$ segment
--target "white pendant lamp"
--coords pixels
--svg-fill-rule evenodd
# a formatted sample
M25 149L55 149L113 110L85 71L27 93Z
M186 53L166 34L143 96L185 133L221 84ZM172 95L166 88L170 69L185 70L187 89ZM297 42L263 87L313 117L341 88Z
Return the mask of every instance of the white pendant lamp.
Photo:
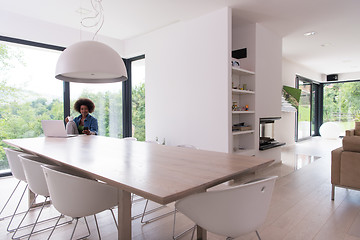
M120 55L112 48L100 42L95 41L82 41L74 44L65 49L59 58L56 67L55 77L58 79L69 82L90 83L106 83L119 82L127 80L127 72L123 61Z
M127 80L127 71L121 56L112 48L100 42L92 40L93 41L82 41L74 44L66 48L60 56L56 65L55 76L58 79L69 82L90 83L106 83L119 82ZM94 16L86 17L81 21L82 26L89 27L99 26L98 30L95 33L93 40L100 30L104 22L104 13L101 0L90 0L92 6L95 12ZM96 24L84 24L88 20L95 20Z

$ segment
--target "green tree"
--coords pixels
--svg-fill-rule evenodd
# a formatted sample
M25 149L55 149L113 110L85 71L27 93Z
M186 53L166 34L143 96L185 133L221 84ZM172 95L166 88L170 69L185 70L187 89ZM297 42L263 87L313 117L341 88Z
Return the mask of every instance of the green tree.
M329 84L324 86L323 111L323 122L334 121L342 124L343 130L355 127L354 126L354 122L360 120L360 82L345 82L339 83Z
M132 94L132 123L135 131L134 132L134 137L138 139L140 141L145 141L145 83L143 83L138 85L133 89Z

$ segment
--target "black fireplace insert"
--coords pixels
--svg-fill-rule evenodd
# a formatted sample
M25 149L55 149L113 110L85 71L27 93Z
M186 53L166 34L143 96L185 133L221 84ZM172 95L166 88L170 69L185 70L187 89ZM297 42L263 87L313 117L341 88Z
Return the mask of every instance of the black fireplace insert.
M275 129L274 124L276 119L277 120L281 118L279 117L271 117L267 118L260 118L260 129L259 134L260 132L259 141L259 150L265 150L285 145L285 143L283 143L279 142L274 139L274 133Z

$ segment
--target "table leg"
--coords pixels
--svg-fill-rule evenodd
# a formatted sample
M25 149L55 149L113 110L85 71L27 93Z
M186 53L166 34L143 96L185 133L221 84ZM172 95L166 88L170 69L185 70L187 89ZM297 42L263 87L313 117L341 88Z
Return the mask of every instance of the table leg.
M120 189L118 191L118 240L131 240L132 231L131 224L131 193Z
M195 239L200 240L207 240L207 231L199 226L197 224L197 238Z

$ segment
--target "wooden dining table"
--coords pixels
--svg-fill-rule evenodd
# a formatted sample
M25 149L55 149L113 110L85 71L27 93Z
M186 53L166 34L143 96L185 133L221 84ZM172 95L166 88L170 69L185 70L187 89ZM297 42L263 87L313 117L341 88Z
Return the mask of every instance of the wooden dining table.
M160 204L167 204L196 193L203 192L214 186L236 178L248 172L253 172L270 164L274 160L241 155L161 145L147 142L132 141L109 137L80 135L75 137L61 138L44 137L2 140L7 144L27 152L41 156L53 163L59 164L85 173L118 189L118 240L131 239L132 232L131 227L131 193L138 195ZM206 239L206 230L198 228L198 239Z

